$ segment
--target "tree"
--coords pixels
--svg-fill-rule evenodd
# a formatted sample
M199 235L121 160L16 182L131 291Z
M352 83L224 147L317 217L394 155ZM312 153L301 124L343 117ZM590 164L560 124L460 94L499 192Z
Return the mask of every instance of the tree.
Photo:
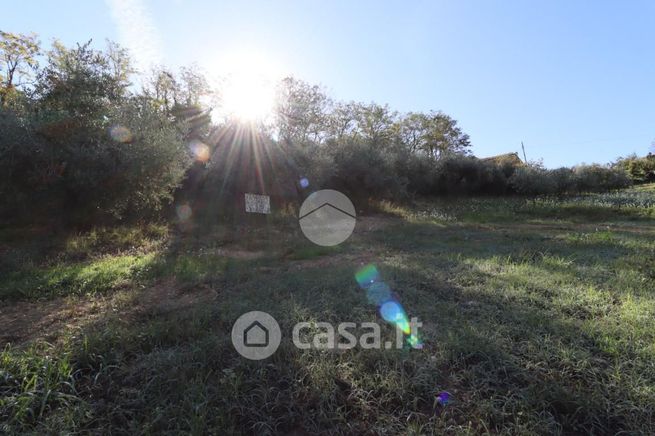
M469 136L462 132L461 128L457 125L457 121L442 112L431 112L427 114L419 113L410 113L402 119L399 125L399 131L401 139L412 151L421 151L434 158L438 158L447 153L462 154L467 154L470 146Z
M155 104L168 115L171 113L177 102L177 81L172 71L163 67L159 67L154 70L143 88L143 93L147 96L154 100Z
M460 127L457 126L457 121L442 112L430 113L426 128L427 132L424 146L430 154L438 157L446 153L458 153L467 154L470 146L470 140L468 134L463 133Z
M37 66L36 57L40 52L39 43L35 34L26 35L22 34L16 34L0 31L0 59L2 63L0 78L2 85L0 92L0 107L4 107L8 99L14 91L16 87L25 84L19 80L28 76Z
M178 74L164 67L158 67L154 69L142 88L142 92L145 98L174 123L186 130L186 139L205 137L209 131L211 107L203 107L202 103L203 99L212 95L212 91L205 77L195 65L190 67L181 67Z
M412 152L417 152L424 148L424 143L427 132L426 129L428 122L426 115L419 113L414 113L410 112L399 120L397 124L397 131L400 141Z
M179 78L177 82L179 87L178 94L178 103L187 106L200 106L202 98L210 95L211 90L206 78L199 70L197 66L193 65L189 67L181 67L179 73Z
M327 116L327 137L332 140L338 142L353 134L356 128L356 112L357 104L352 102L348 103L338 102L332 106L332 109Z
M289 77L282 80L278 89L276 112L276 121L278 129L278 137L282 140L303 144L309 141L317 143L325 140L327 128L327 115L332 104L330 100L319 86L309 84L300 80Z
M3 133L0 137L0 193L16 207L32 214L34 209L66 211L61 217L74 221L94 222L103 218L144 217L161 208L179 185L190 164L190 155L185 136L190 131L188 124L164 113L146 96L133 94L128 88L132 70L127 52L111 42L105 50L92 49L89 42L69 49L56 41L47 56L47 65L38 73L30 111L3 110L0 114L0 125Z
M651 154L644 157L640 158L635 154L633 154L624 158L620 158L614 165L614 167L623 170L630 178L634 183L646 183L655 181L655 155Z
M379 105L375 103L369 104L358 104L354 106L354 114L357 127L356 134L376 145L380 145L385 144L393 136L395 123L397 117L397 113L389 109L388 105Z
M36 94L41 105L48 110L61 113L65 116L72 117L78 122L88 121L96 118L107 104L118 104L128 95L129 77L132 71L130 62L127 52L110 43L107 52L91 49L91 41L71 49L56 40L48 54L48 62L44 69L40 72L36 89Z

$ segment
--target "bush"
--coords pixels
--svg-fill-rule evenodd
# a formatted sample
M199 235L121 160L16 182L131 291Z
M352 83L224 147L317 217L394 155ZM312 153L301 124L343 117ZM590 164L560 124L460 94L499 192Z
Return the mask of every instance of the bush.
M631 180L624 171L596 165L581 165L573 168L573 184L575 192L600 192L623 188L631 185Z
M402 155L396 166L398 172L406 178L408 183L407 188L408 192L423 195L427 195L434 194L436 190L436 179L435 162L431 159L426 159L422 156L412 153L407 153Z
M370 143L352 140L342 144L336 145L329 150L332 160L333 173L327 184L357 199L365 199L372 197L379 199L402 198L407 196L407 179L397 172L396 164L399 160L396 150L384 149Z
M290 82L292 95L283 93L288 103L274 126L226 121L223 125L210 126L210 111L200 107L201 96L207 96L206 83L200 75L187 71L177 79L162 69L139 94L130 90L131 64L126 51L110 43L105 51L97 51L88 43L70 49L55 41L32 89L12 90L12 97L0 110L0 192L7 217L22 219L28 215L96 223L107 219L146 218L163 207L175 196L192 206L194 216L203 209L210 220L218 215L243 217L243 192L267 194L280 204L300 201L308 192L328 188L338 189L355 200L379 199L402 199L412 195L498 195L516 193L530 195L610 190L627 186L631 180L645 181L655 177L655 157L625 159L612 168L595 165L547 170L537 165L524 166L515 155L485 160L466 155L470 141L453 119L441 113L399 115L385 106L356 104L335 104L318 88ZM309 187L300 186L301 177L309 179ZM190 152L196 151L194 164Z
M188 153L178 129L145 102L135 99L130 99L114 109L108 109L103 117L90 123L81 123L70 119L61 113L46 112L21 118L6 112L0 113L0 123L3 133L0 138L0 170L3 174L0 184L4 208L15 217L21 213L44 214L49 218L56 218L54 211L60 211L69 220L78 222L100 220L107 218L121 219L127 216L146 216L159 209L170 199L173 191L182 179L189 161Z
M508 179L515 170L515 166L507 163L500 164L490 161L481 160L474 157L457 154L449 154L432 163L433 169L433 184L431 194L503 194L508 192Z
M606 191L623 188L630 185L630 180L622 171L598 165L582 165L572 168L561 168L553 170L547 170L537 165L519 167L510 180L510 184L516 193L534 195L541 195Z
M509 180L510 185L514 191L520 194L534 195L545 194L552 194L557 192L557 183L556 179L548 170L536 165L518 167L512 176Z
M75 223L87 223L129 217L145 217L160 209L170 198L184 176L189 163L189 153L185 143L186 123L177 121L159 108L154 100L146 96L134 95L128 91L130 68L126 52L111 43L105 51L96 51L87 43L70 50L56 41L52 51L48 52L47 65L40 71L33 92L23 95L20 104L0 110L0 172L0 192L7 215L15 219L23 218L25 213L50 219L59 217Z
M635 155L633 155L623 159L619 159L617 163L613 166L618 169L624 170L633 183L646 183L655 182L655 155L650 153L647 157L639 158Z
M360 142L349 142L331 147L318 147L317 155L330 156L320 165L331 165L332 171L329 180L333 186L351 195L402 198L410 194L433 195L499 195L515 193L525 195L547 195L611 190L630 186L630 181L621 170L595 165L583 165L572 168L545 169L539 164L525 165L510 161L483 160L460 154L447 154L437 159L420 154L409 152L401 147L376 147Z
M0 111L0 161L0 195L3 199L2 205L7 209L12 209L17 205L22 203L25 198L25 194L31 190L32 186L39 185L33 180L34 176L29 171L31 167L43 168L43 147L40 140L32 135L33 129L29 121L20 118L13 111Z
M557 194L563 194L573 192L575 192L574 177L574 171L570 168L562 167L557 169L549 171L549 176L552 180Z

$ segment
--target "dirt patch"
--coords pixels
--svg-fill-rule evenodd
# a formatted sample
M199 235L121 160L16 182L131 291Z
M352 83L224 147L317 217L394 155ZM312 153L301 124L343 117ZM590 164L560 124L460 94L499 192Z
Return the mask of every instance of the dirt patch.
M327 256L322 256L314 259L296 260L290 261L286 264L288 265L286 269L288 271L296 271L306 269L323 268L335 265L335 264L344 262L346 258L344 255L331 255Z
M234 247L222 247L215 250L215 255L222 256L236 259L245 260L252 260L261 258L265 255L265 251L250 251L241 249Z
M307 269L326 268L341 265L351 265L355 270L373 262L379 261L380 256L377 250L370 248L355 253L327 255L312 259L288 261L286 271L297 271Z
M9 343L18 345L30 342L37 339L55 340L64 329L73 328L83 320L86 323L102 316L106 307L106 302L101 300L74 300L63 298L58 298L50 301L28 302L19 302L3 306L0 310L0 348Z
M136 320L146 314L154 315L186 310L202 304L208 304L215 300L217 292L203 283L197 286L179 286L171 279L133 293L117 293L109 297L57 298L49 301L27 302L17 302L4 305L0 310L0 349L9 344L20 347L38 340L45 340L49 342L55 342L65 334L81 329L93 323L100 322L109 315L118 314L121 319Z
M178 310L184 310L198 305L212 302L217 296L218 292L205 284L201 284L194 286L180 286L175 283L174 279L170 279L161 282L140 292L136 297L131 311L135 314L143 314L148 313L157 314L166 313Z
M324 268L331 267L336 265L349 264L356 268L363 266L379 258L379 253L376 249L372 248L359 249L356 254L352 253L337 253L326 255L311 259L293 260L287 261L287 266L286 271L296 271L305 269ZM356 226L352 238L370 232L377 231L398 223L403 221L396 217L377 215L372 216L362 216L358 217Z

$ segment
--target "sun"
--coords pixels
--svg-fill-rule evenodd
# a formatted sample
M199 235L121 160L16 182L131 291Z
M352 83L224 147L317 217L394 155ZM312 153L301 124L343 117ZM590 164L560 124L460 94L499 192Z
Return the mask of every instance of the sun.
M276 73L274 63L259 55L245 52L226 57L221 63L224 79L221 85L221 111L224 116L235 117L243 121L265 121L273 115L275 100L276 86L279 79Z
M222 100L222 106L227 115L231 115L246 121L253 121L265 119L272 115L275 99L274 86L257 75L245 74L239 74L228 77L223 91Z

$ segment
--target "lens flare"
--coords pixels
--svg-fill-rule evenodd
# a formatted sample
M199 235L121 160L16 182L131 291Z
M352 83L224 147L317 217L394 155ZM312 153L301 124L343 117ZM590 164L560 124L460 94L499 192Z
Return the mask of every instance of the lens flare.
M109 132L110 137L114 140L118 142L126 143L131 142L133 138L132 133L128 128L120 125L117 125L110 127Z
M412 331L411 324L403 307L398 301L397 296L392 292L390 287L383 281L381 275L376 266L372 264L368 264L355 273L355 277L360 287L366 291L367 300L371 303L379 307L380 315L389 323L393 324L407 336L406 340L406 344L415 349L423 349L423 343L416 333Z
M443 406L445 406L449 404L451 400L451 396L449 392L443 391L444 392L440 392L437 396L437 403Z
M189 143L189 147L196 161L201 162L207 162L210 157L210 151L208 146L199 140L195 139Z
M407 335L411 333L409 321L405 312L402 306L396 301L391 300L386 302L381 305L380 310L381 315L386 321L394 324Z
M191 207L187 204L183 204L176 207L176 213L178 217L178 218L181 222L185 222L189 220L190 219L192 215L192 211Z
M309 185L309 180L306 178L301 178L299 182L300 186L304 189L308 187Z
M391 300L392 296L390 287L386 283L380 282L375 282L370 284L366 290L367 298L370 303L380 307L384 302Z
M366 289L372 285L372 284L381 280L381 277L375 265L369 264L364 267L355 273L355 277L358 283L362 288Z
M422 349L423 347L423 343L416 334L409 334L411 335L407 338L407 342L412 348L417 349Z

